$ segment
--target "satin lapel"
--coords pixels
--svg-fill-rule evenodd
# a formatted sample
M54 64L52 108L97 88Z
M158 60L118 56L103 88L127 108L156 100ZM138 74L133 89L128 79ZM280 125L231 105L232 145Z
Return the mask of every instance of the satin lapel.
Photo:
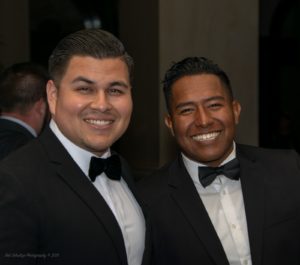
M216 264L221 265L229 265L225 253L218 237L208 215L191 178L186 170L180 157L178 160L178 163L174 163L170 170L170 177L169 186L171 190L171 195L175 202L181 210L183 214L190 224L195 233L199 239L203 244L209 254Z
M264 213L265 198L264 197L264 176L268 174L266 169L259 162L254 159L247 157L241 150L237 149L237 156L240 162L241 171L240 175L244 201L250 245L252 261L252 265L257 265L261 264L263 235Z
M151 248L150 229L151 229L150 224L147 217L147 213L145 209L146 208L143 204L141 199L140 199L138 194L136 190L136 186L132 175L129 166L124 158L119 155L121 159L122 167L122 178L124 179L128 186L138 203L143 213L145 221L146 228L145 241L145 250L143 255L143 259L142 263L143 265L150 264L151 256Z
M79 197L92 212L107 232L113 242L120 257L121 264L127 264L127 259L126 252L121 230L113 214L103 198L101 196L95 188L86 177L81 170L69 155L51 131L48 129L40 138L40 140L46 149L50 159L50 162L57 174L74 193L74 195Z
M122 169L122 178L124 179L128 186L131 191L136 198L136 190L134 180L130 169L129 166L124 158L117 153L113 151L112 150L112 154L116 154L120 157L121 161Z
M122 167L122 177L125 181L127 185L137 201L140 206L142 210L144 215L145 215L144 209L143 209L142 205L141 200L138 195L136 188L135 182L128 164L126 160L116 152L112 151L112 154L116 154L120 156Z

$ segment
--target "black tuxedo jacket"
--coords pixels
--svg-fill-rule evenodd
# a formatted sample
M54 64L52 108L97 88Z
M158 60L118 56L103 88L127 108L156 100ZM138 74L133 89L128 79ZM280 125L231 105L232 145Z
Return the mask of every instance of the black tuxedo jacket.
M30 140L34 139L34 136L25 128L17 123L16 122L5 119L0 119L0 160L7 156L8 154L29 142Z
M40 137L17 151L12 155L1 161L0 168L0 264L60 264L69 265L73 264L88 265L93 264L102 265L127 265L126 252L121 230L113 214L103 198L77 165L55 136L50 129L46 129ZM134 194L133 182L128 170L122 160L122 176Z
M269 150L246 146L237 145L237 156L240 162L241 170L240 175L246 215L252 260L252 265L300 265L300 162L297 154L292 151L281 151ZM139 184L139 192L149 210L148 214L151 221L152 253L153 264L184 265L229 265L223 248L203 204L191 179L187 172L180 155L178 159L158 171L153 175L142 180Z

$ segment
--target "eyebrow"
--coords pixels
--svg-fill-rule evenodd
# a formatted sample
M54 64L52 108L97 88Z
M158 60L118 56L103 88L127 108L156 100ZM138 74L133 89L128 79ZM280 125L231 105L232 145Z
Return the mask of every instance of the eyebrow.
M115 82L111 82L110 85L111 86L121 86L125 88L128 88L130 86L128 84L122 81L113 81Z
M80 76L76 77L71 83L83 82L91 84L97 83L96 82L87 78Z
M92 80L82 76L79 76L77 77L71 82L72 84L80 82L84 82L90 84L96 84L96 81ZM122 81L114 81L109 84L109 87L114 86L121 86L125 88L128 88L129 86L128 84Z
M176 109L179 109L183 107L191 105L195 105L197 103L194 101L188 101L180 103L176 106L175 110ZM224 102L225 98L222 96L215 96L211 97L204 99L204 102L209 102L215 100L223 100Z

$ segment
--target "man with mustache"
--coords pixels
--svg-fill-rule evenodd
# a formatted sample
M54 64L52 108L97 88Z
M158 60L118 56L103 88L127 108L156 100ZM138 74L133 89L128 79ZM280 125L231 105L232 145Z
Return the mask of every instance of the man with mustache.
M153 264L160 265L199 265L279 265L286 264L293 265L300 264L300 168L300 161L297 154L290 150L270 150L238 144L234 140L235 128L239 121L241 106L233 96L228 75L217 65L204 57L188 57L174 64L166 73L163 85L168 112L165 121L181 150L176 159L140 183L140 193L148 208L151 221L152 253Z

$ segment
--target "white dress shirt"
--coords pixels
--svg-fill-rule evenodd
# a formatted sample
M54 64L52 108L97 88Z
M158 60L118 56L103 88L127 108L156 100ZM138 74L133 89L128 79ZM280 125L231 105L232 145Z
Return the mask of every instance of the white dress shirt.
M142 211L123 178L120 181L112 180L106 177L105 173L100 174L93 183L92 183L101 195L108 205L113 213L121 229L125 244L128 262L129 265L141 265L144 250L145 230L145 223ZM66 138L59 129L54 121L52 119L49 126L67 150L73 159L78 165L87 177L89 179L88 175L89 165L91 157L95 155L79 147ZM105 158L110 156L110 149L101 157Z
M191 160L182 154L184 164L193 181L203 203L220 240L228 260L231 265L252 265L248 235L247 222L245 214L245 210L240 180L232 180L220 174L212 183L205 188L201 184L198 175L198 167L204 165ZM223 161L222 165L230 161L236 157L235 144L234 145L234 149L230 155Z

